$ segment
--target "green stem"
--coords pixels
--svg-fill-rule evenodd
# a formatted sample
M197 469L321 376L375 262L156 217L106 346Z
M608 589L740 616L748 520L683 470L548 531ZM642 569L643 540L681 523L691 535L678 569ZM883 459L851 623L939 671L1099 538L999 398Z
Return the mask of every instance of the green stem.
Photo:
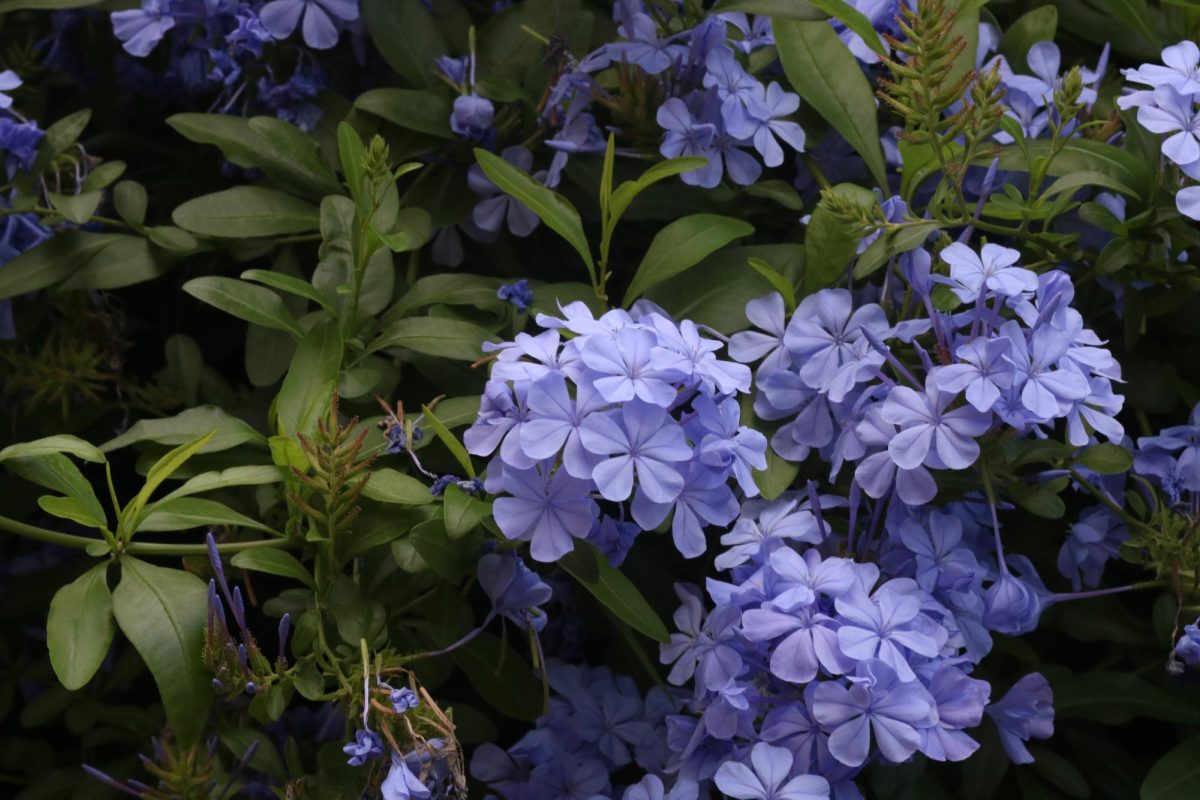
M108 544L104 540L64 533L26 524L0 515L0 530L52 544L79 549L84 549L94 544ZM183 556L206 555L208 551L206 544L174 544L139 542L130 542L122 550L131 555ZM273 539L226 543L217 546L220 552L229 553L252 549L289 549L299 546L299 542L288 539Z

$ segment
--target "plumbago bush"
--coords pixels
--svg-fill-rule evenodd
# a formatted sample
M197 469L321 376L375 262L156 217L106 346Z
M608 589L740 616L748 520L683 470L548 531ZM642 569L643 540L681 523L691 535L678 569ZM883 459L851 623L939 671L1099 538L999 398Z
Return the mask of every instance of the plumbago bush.
M1 597L0 776L5 797L622 799L1093 798L1168 800L1200 797L1200 288L1200 11L1181 1L876 0L0 0L0 196Z

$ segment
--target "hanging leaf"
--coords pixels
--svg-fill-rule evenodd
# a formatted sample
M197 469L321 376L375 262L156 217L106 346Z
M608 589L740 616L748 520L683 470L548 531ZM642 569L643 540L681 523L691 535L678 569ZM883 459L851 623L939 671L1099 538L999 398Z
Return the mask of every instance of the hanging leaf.
M304 332L279 296L269 289L240 280L218 276L207 276L193 279L183 285L183 290L200 300L238 318L256 324L285 331L300 339L304 338Z
M296 579L315 591L318 587L311 573L292 553L279 549L255 548L235 553L230 561L231 565L238 568L284 577Z
M159 567L128 556L120 558L121 580L112 596L113 611L118 625L145 662L155 680L173 733L180 745L188 747L198 741L207 721L212 689L211 677L204 665L201 653L207 605L207 586L201 579L184 571Z
M875 97L854 56L827 22L801 21L774 16L772 22L777 49L786 74L794 90L838 132L864 160L878 186L887 187L886 167L879 139Z
M98 670L108 652L115 630L111 595L106 578L109 562L105 561L94 566L76 580L59 589L50 603L46 634L50 660L56 675L65 688L72 691L82 688Z
M611 566L603 555L594 546L577 540L573 550L559 559L558 564L578 581L599 601L629 626L656 641L665 642L669 641L669 634L664 624L633 583L617 569Z

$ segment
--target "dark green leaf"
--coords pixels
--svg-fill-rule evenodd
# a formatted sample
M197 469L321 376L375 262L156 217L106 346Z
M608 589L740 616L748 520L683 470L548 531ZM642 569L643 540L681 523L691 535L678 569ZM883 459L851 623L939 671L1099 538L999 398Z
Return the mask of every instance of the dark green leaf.
M310 433L317 419L326 413L335 390L344 352L341 334L335 320L325 320L312 328L301 342L294 355L275 402L275 408L280 433L287 436Z
M106 578L109 562L105 561L94 566L76 580L58 590L50 604L46 633L50 660L56 675L65 688L73 691L82 688L93 676L108 652L115 630L111 597Z
M879 140L875 97L854 56L827 22L803 21L779 17L772 19L776 45L788 79L794 90L843 136L865 161L871 174L879 186L887 186L886 168Z
M60 194L52 192L46 193L52 207L68 220L80 226L88 223L103 198L103 192L98 190L79 194Z
M465 574L467 566L463 553L466 548L451 540L441 519L432 519L416 525L409 534L408 539L433 572L448 583L457 584Z
M90 171L84 179L81 187L84 192L88 192L105 189L123 175L126 169L126 164L122 161L106 161Z
M283 481L284 475L277 466L264 465L262 466L244 466L230 467L223 470L206 472L196 475L162 498L163 501L234 486L261 485Z
M752 234L755 227L739 219L712 214L697 214L678 219L670 223L655 235L626 292L623 305L627 308L648 289L692 267L711 254L737 239Z
M1154 25L1155 18L1146 0L1101 0L1101 5L1118 21L1128 29L1134 31L1150 46L1157 47L1162 43Z
M411 85L427 86L435 84L435 60L450 50L439 30L431 13L421 3L399 2L392 0L363 0L362 11L366 29L379 52L393 69Z
M786 310L790 312L795 309L796 303L794 287L788 282L786 278L777 271L768 263L762 259L751 257L747 262L750 267L765 278L783 298Z
M461 361L474 362L483 356L481 345L486 340L495 338L490 332L473 324L453 319L436 317L408 317L394 321L380 332L379 336L368 345L367 352L373 352L392 347L403 347L423 354Z
M133 225L140 225L144 224L148 200L146 189L138 182L130 180L125 180L118 183L113 189L113 202L118 214L124 221Z
M175 738L181 746L189 747L198 740L206 724L211 697L211 677L204 665L201 655L207 603L207 587L202 579L184 571L159 567L124 555L121 559L121 580L112 596L114 614L121 629L145 662L154 678Z
M526 660L491 634L484 632L475 637L470 643L453 651L452 656L455 663L465 674L470 684L496 711L510 718L525 721L533 721L544 713L542 686Z
M193 233L220 238L251 238L316 231L319 226L319 210L310 203L280 191L257 186L240 186L189 200L175 209L171 217L176 225Z
M580 7L580 0L540 0L514 4L491 17L479 32L479 74L491 81L521 83L528 69L543 58L545 50L543 42L525 30L527 28L546 38L551 38Z
M269 289L240 280L218 276L203 276L184 283L183 290L200 300L238 318L256 324L285 331L300 339L304 338L304 332L279 296Z
M83 267L91 256L120 237L114 234L101 234L78 231L68 231L54 236L6 263L0 274L0 300L45 288L66 279Z
M745 193L750 196L772 200L786 209L799 212L803 209L803 201L790 182L782 180L762 180L756 183L744 188Z
M859 11L842 0L806 0L812 5L843 23L851 31L857 34L862 40L865 45L879 55L888 55L888 51L884 46L872 22Z
M1054 41L1058 19L1058 13L1055 6L1047 4L1029 11L1022 15L1004 32L999 45L999 50L1006 58L1014 72L1027 74L1031 72L1026 57L1030 48L1039 41Z
M590 274L594 274L594 264L578 212L567 199L549 189L520 169L494 154L478 148L474 152L479 164L487 176L500 190L521 202L571 245L583 260Z
M92 117L90 109L82 109L58 120L47 128L38 146L38 155L29 171L34 175L39 174L48 168L54 159L73 147Z
M354 107L373 114L401 127L438 137L449 139L455 137L449 125L453 104L442 95L429 91L384 88L370 90L356 98Z
M780 496L783 492L791 488L799 472L799 466L782 458L776 454L773 448L767 448L767 469L753 471L755 482L764 498L768 500L773 500Z
M8 13L21 10L56 11L87 7L99 4L103 0L0 0L0 13Z
M1200 723L1200 706L1193 697L1157 686L1133 675L1114 672L1097 671L1074 675L1067 675L1053 682L1056 719L1084 719L1104 724L1121 725L1136 717L1142 717L1193 725Z
M62 290L115 289L155 279L164 273L173 262L156 253L147 240L139 236L116 235L112 240L90 257L85 265L58 286Z
M293 555L287 551L276 549L255 548L235 553L229 562L235 567L295 579L316 591L316 583L310 571Z
M66 456L59 453L51 453L37 456L9 458L5 463L8 468L27 481L57 491L76 502L68 505L52 502L47 510L63 511L70 514L69 518L92 527L103 529L107 526L106 514L90 484L78 468ZM45 509L45 503L39 503Z
M818 21L827 19L828 15L806 0L719 0L712 9L713 13L722 12L737 12L808 21Z
M1157 761L1150 769L1141 788L1140 800L1193 800L1200 795L1200 737L1194 737L1187 740L1177 746Z
M236 511L224 504L210 499L187 497L180 497L170 500L164 499L147 509L146 515L137 527L137 531L177 531L203 527L217 526L240 527L275 533L270 527Z
M435 434L463 468L469 478L475 477L475 472L470 457L462 443L447 428L429 406L422 405L422 411L425 423Z
M497 278L470 274L450 273L432 275L418 279L412 286L385 314L386 321L405 316L416 310L433 304L460 305L492 310L502 309L504 302L497 297L496 293L503 281Z
M475 529L483 520L491 516L491 504L470 496L456 485L446 486L444 493L444 518L445 530L451 539L458 539Z
M251 269L243 272L240 277L245 280L255 281L271 287L312 301L336 316L332 307L327 304L324 298L312 284L300 278L280 272L258 269Z
M1102 475L1120 474L1129 470L1133 462L1132 456L1129 451L1119 445L1109 444L1097 444L1084 449L1076 458L1075 463Z
M670 159L654 164L633 181L625 181L614 189L609 199L609 209L608 232L610 236L612 230L638 195L647 188L667 178L702 167L707 163L706 159L692 156Z
M629 626L656 641L665 642L669 640L669 634L661 620L633 583L618 570L610 565L605 557L593 546L582 541L576 541L573 550L559 559L558 564L575 578L599 601Z
M243 421L215 406L207 405L189 409L173 417L140 420L123 433L100 446L104 453L140 442L148 441L171 446L184 444L209 431L215 431L213 437L200 452L217 452L245 443L261 446L266 444L265 437Z
M390 468L374 469L363 491L363 496L376 501L401 505L421 505L433 502L434 498L425 484L413 477Z

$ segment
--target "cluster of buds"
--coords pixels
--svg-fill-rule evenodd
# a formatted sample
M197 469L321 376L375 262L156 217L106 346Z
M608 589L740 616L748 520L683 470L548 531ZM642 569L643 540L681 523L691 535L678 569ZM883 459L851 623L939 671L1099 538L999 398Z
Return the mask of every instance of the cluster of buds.
M230 699L243 695L254 696L267 689L287 670L286 643L290 630L290 615L284 614L278 625L279 648L277 657L273 666L259 647L248 627L240 587L234 586L231 590L225 575L215 540L210 532L207 539L210 559L215 576L209 583L207 625L203 648L203 661L214 677L213 688ZM228 619L232 617L241 641L236 639ZM225 602L230 608L227 616Z
M358 501L370 476L368 468L376 456L370 455L359 459L369 429L364 428L355 435L351 435L358 422L358 418L352 418L344 426L338 422L338 404L336 393L331 401L328 420L318 420L315 441L297 433L300 446L310 465L312 474L292 468L293 476L311 492L306 497L291 491L288 496L292 504L312 520L327 540L333 540L337 533L346 529L359 513ZM320 509L313 501L314 496L320 498Z

